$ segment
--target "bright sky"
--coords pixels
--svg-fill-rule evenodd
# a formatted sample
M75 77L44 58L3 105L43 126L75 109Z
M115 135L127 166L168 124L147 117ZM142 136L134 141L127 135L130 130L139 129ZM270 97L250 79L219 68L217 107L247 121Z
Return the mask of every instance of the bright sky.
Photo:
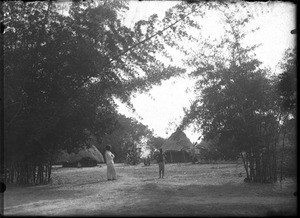
M153 98L146 94L140 94L133 98L132 102L137 112L134 114L119 102L119 112L136 118L141 122L153 129L155 134L164 138L169 137L175 130L184 114L183 107L189 107L190 103L194 98L193 89L193 81L187 78L174 78L167 81L163 82L161 86L153 88L149 93ZM290 31L296 28L296 6L291 3L281 2L259 2L249 3L249 7L255 12L255 19L253 23L254 26L259 26L260 30L255 33L250 41L254 43L262 43L262 45L257 51L257 58L261 60L267 66L276 71L276 65L281 59L285 49L296 45L296 35L292 35ZM157 13L160 19L163 17L166 10L179 1L130 1L129 5L130 9L125 18L124 22L127 26L132 27L134 23L141 19L147 19L152 14ZM218 25L216 25L216 18L212 17L205 20L206 25L204 30L209 36L218 33ZM195 142L201 133L194 133L191 128L186 128L185 132L192 142Z

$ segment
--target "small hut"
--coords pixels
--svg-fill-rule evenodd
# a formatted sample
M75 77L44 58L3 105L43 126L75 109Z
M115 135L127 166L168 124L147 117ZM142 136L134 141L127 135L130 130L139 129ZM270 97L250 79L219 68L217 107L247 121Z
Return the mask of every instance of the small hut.
M191 152L194 148L193 144L191 142L184 132L179 128L163 143L162 148L166 155L166 161L170 163L181 162L187 162L192 161L192 157Z
M56 163L59 163L63 165L63 167L90 167L97 166L98 163L103 163L104 161L103 154L102 156L101 152L93 145L92 144L90 148L85 148L81 149L78 153L70 153L70 154L66 151L61 151L57 158Z

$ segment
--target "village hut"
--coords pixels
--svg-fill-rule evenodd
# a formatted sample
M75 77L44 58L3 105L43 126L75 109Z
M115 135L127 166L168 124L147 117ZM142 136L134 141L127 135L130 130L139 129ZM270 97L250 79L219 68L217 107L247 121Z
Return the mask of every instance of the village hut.
M77 153L71 152L73 153L68 153L68 152L64 150L60 152L56 161L56 162L62 164L64 168L65 167L88 167L97 166L98 163L103 163L104 161L103 155L101 153L94 145L92 145L88 148L86 148L86 147L82 149Z
M194 148L193 144L191 142L184 132L180 129L178 128L163 144L161 148L166 155L166 161L170 163L179 162L187 162L192 161L192 152Z

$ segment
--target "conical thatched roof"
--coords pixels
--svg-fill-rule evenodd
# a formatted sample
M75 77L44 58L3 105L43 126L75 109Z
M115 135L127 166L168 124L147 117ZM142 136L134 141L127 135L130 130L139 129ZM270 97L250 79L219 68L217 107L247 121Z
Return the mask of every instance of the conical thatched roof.
M97 161L99 163L103 163L104 161L103 155L101 153L94 145L91 145L91 147L80 150L77 154L73 153L67 153L67 151L61 151L57 158L56 162L66 162L73 163L79 161L83 158L89 157L90 158Z
M182 150L189 151L194 148L193 144L191 142L183 131L179 129L177 129L164 143L161 148L162 148L163 151L180 151Z

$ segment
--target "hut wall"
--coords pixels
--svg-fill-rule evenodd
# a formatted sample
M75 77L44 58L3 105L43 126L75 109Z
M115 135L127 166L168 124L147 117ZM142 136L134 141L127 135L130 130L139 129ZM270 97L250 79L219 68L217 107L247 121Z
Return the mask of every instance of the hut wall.
M166 151L165 153L166 155L166 162L169 163L174 163L191 162L192 160L192 159L189 153L185 151ZM183 155L184 152L185 158ZM170 153L172 152L172 154Z

